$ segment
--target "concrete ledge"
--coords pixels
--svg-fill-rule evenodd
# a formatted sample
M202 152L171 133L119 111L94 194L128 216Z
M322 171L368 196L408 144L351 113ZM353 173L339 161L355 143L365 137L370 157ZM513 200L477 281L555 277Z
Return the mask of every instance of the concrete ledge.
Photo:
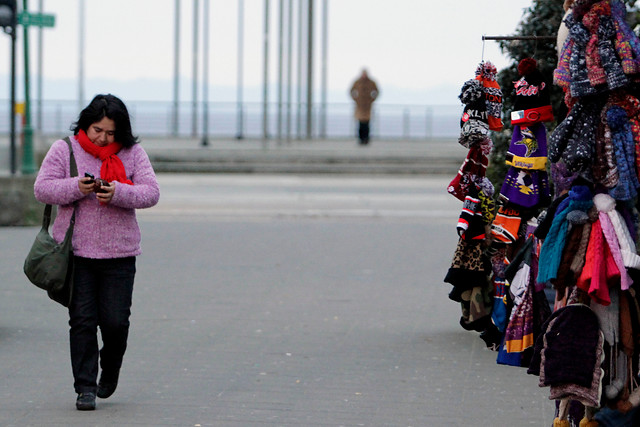
M35 179L35 175L30 175L26 176L0 176L0 207L0 226L27 226L40 224L42 219L42 213L44 205L36 201L33 192L33 186Z
M274 162L256 161L252 162L246 161L219 161L215 162L187 161L180 162L156 160L152 159L152 163L156 173L264 173L319 174L350 174L379 175L383 174L400 175L425 174L455 175L460 164L449 162L443 162L439 163L433 162L418 164L381 163L369 164L356 163L302 162Z

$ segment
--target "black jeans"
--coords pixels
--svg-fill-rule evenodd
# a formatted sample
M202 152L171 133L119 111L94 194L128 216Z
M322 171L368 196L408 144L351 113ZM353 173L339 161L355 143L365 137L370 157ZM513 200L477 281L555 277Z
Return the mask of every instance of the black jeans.
M359 139L361 144L367 144L369 141L369 121L360 121L359 124Z
M113 370L120 368L127 345L134 279L136 270L134 257L110 259L93 259L74 257L74 286L72 300L69 308L70 342L71 360L76 393L95 392L97 388L98 360L102 369ZM97 332L99 326L103 345L99 352Z

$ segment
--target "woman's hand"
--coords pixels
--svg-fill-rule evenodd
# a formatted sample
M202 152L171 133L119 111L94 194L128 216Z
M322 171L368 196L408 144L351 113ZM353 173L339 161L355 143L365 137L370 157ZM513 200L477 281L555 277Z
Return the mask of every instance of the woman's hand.
M87 177L80 177L78 181L78 186L81 192L85 195L86 195L94 191L94 182L93 178Z
M96 193L96 197L101 204L105 204L109 203L112 199L116 188L115 182L112 182L105 185L100 186L100 190Z

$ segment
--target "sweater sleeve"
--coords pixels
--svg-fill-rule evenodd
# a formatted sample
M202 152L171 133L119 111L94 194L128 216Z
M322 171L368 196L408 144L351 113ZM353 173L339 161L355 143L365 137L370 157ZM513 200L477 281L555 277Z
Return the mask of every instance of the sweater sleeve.
M115 182L116 188L111 203L115 206L126 208L138 209L151 207L157 204L159 200L159 186L153 168L146 152L138 144L135 154L135 167L131 179L135 185L130 185L118 182Z
M70 158L68 146L64 140L59 140L53 143L44 159L37 176L34 185L34 194L36 199L42 203L60 205L66 205L71 203L84 197L78 186L78 177L70 177Z

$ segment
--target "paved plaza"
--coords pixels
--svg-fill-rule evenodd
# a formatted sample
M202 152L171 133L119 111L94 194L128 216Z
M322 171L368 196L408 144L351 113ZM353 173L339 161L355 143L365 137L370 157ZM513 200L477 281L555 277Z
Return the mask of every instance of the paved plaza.
M462 204L444 191L450 177L401 176L187 175L160 174L161 200L157 207L139 212L144 252L138 259L130 339L117 392L107 400L99 400L96 412L76 411L69 355L66 311L29 283L22 273L22 262L38 227L0 228L0 426L226 426L416 426L548 426L553 421L553 402L548 400L548 389L538 388L538 377L527 375L525 369L496 365L496 353L488 350L477 334L459 327L460 308L447 297L449 286L443 282L456 242L455 224Z

